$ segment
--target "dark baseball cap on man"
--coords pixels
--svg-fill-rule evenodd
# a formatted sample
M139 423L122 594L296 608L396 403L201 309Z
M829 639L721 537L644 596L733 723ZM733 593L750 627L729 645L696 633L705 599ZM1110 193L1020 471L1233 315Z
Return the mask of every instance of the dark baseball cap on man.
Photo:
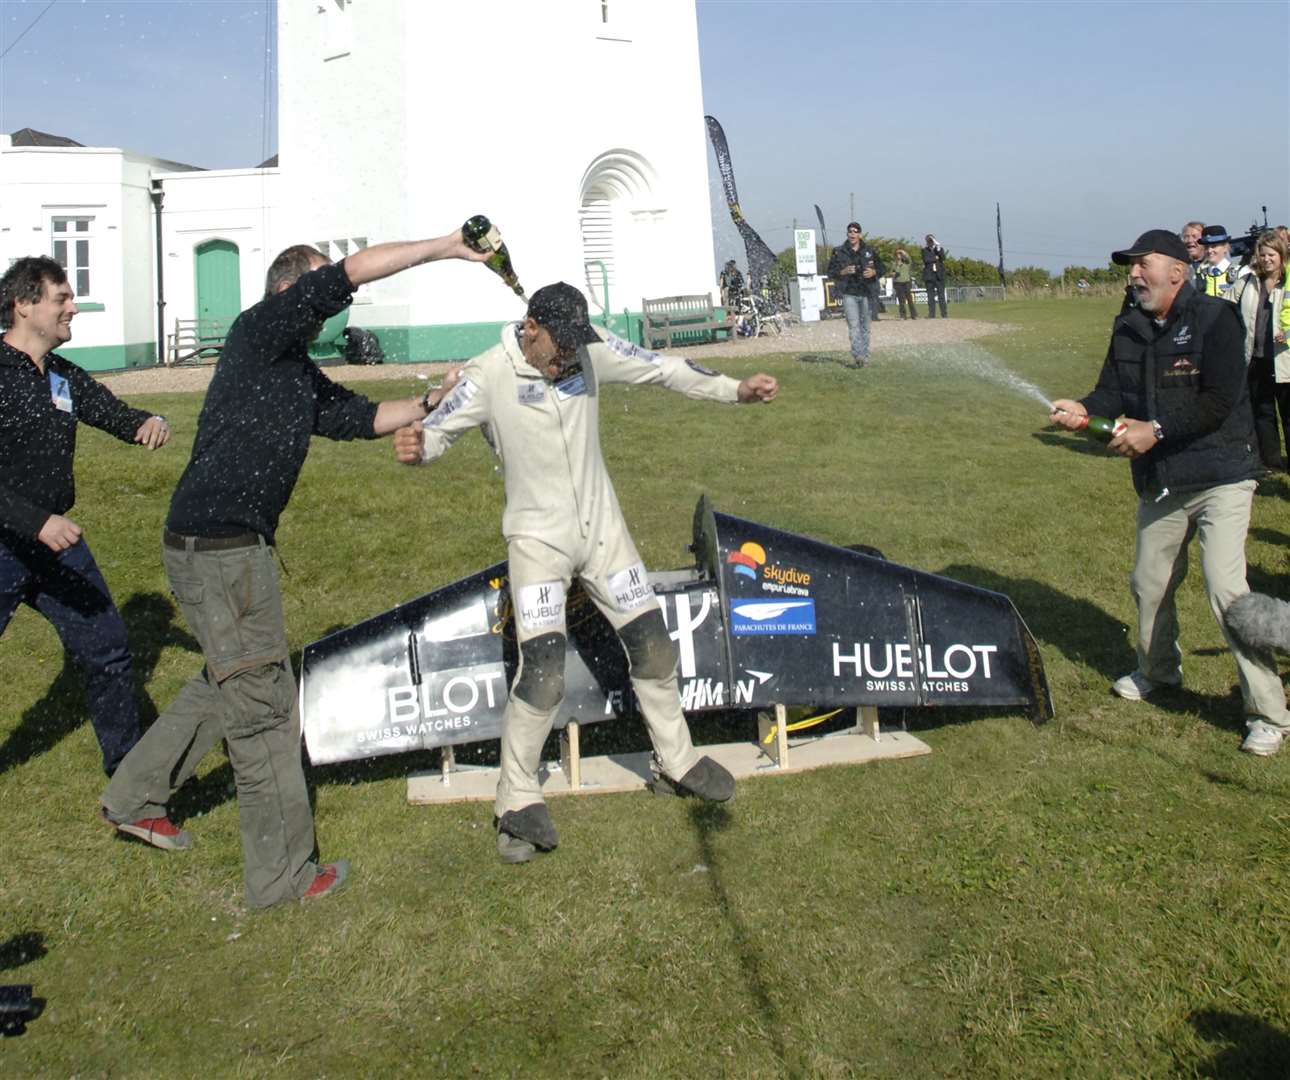
M555 343L562 349L572 349L579 345L594 343L600 340L589 320L586 300L576 288L564 282L559 282L539 288L530 299L527 315L550 332Z
M1223 225L1210 225L1205 228L1200 239L1200 243L1204 245L1213 245L1230 242L1231 238Z
M1190 255L1177 234L1166 229L1152 229L1142 234L1133 245L1126 249L1112 252L1111 258L1114 263L1127 266L1135 258L1151 253L1159 253L1186 263L1190 263Z

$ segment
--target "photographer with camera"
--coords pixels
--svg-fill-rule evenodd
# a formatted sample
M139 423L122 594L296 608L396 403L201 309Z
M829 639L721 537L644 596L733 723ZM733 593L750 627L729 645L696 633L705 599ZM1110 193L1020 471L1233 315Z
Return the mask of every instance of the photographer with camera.
M924 284L927 292L928 318L935 318L936 306L939 300L941 318L948 318L945 294L945 266L946 250L932 234L927 234L922 251Z

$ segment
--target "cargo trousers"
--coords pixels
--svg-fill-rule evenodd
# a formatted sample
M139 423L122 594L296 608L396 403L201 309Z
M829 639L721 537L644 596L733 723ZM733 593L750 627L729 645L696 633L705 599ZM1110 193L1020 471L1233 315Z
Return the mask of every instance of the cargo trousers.
M1212 612L1235 659L1246 717L1261 720L1280 728L1290 725L1285 692L1276 668L1257 653L1242 646L1227 629L1223 617L1228 605L1248 591L1245 546L1256 481L1246 480L1139 501L1135 565L1129 584L1138 609L1137 668L1152 681L1175 683L1181 679L1181 653L1175 595L1188 570L1188 546L1193 535L1197 535L1205 589Z
M184 549L162 546L163 561L172 590L205 657L204 669L189 681L125 759L102 796L102 802L115 821L163 816L170 795L192 775L202 757L222 738L235 776L248 905L259 908L305 894L317 874L313 820L302 764L300 726L296 686L290 664L279 581L272 548L264 543L225 550L197 551L191 537Z

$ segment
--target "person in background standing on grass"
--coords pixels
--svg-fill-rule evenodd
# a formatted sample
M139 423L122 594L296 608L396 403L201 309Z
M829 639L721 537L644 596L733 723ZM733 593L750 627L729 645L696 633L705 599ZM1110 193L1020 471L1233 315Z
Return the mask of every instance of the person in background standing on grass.
M900 320L906 319L906 309L908 309L908 318L917 319L917 313L912 293L912 261L907 251L902 248L897 248L894 259L895 263L893 271L894 289L898 303Z
M301 760L300 720L274 553L275 533L315 434L338 440L380 437L428 414L443 393L436 390L419 399L375 403L329 380L306 351L327 318L347 308L357 287L423 263L443 259L484 260L457 232L436 239L371 245L334 265L314 248L302 244L282 251L268 268L264 298L233 321L199 417L192 457L173 495L161 552L171 586L206 662L123 761L101 798L104 821L164 851L189 848L192 837L169 821L165 804L210 748L223 738L235 777L248 902L253 907L327 895L344 884L349 862L317 863L313 818Z
M83 370L51 350L72 340L71 323L78 310L63 266L47 256L18 258L0 280L0 459L5 465L0 483L0 634L23 602L47 617L84 676L87 707L109 777L140 737L132 664L126 629L79 524L65 516L74 504L74 458L78 423L86 423L125 441L156 449L166 444L171 432L165 419L128 406Z
M945 293L945 265L946 251L931 233L925 236L925 246L921 249L924 284L927 291L928 315L930 319L936 316L936 308L938 301L942 318L948 318Z
M1264 466L1271 471L1284 471L1290 464L1290 357L1286 352L1287 332L1290 328L1290 296L1287 292L1287 266L1290 262L1290 249L1275 231L1269 230L1259 236L1251 255L1250 272L1239 277L1229 297L1237 307L1245 327L1245 356L1248 367L1249 391L1258 450ZM1286 441L1286 457L1282 452L1282 433Z
M1109 449L1130 459L1134 485L1138 494L1136 558L1130 585L1137 607L1137 669L1115 681L1111 690L1127 700L1142 700L1162 687L1181 686L1182 674L1175 595L1186 574L1189 540L1197 534L1205 587L1212 611L1236 661L1247 726L1241 749L1260 756L1275 754L1290 726L1284 688L1269 656L1243 646L1227 629L1223 616L1230 603L1247 593L1245 545L1256 482L1262 470L1254 449L1239 317L1231 304L1198 294L1191 284L1188 253L1175 232L1157 229L1147 231L1129 248L1111 253L1113 262L1127 266L1137 305L1116 317L1104 364L1094 390L1082 400L1056 400L1051 421L1074 431L1086 425L1089 414L1125 418Z
M1185 224L1180 232L1180 238L1187 252L1192 276L1191 280L1194 287L1203 292L1203 270L1206 264L1206 250L1201 240L1205 227L1204 222L1190 221Z
M1201 270L1201 289L1206 295L1229 298L1237 273L1237 268L1230 260L1231 239L1223 225L1208 225L1202 234L1201 241L1205 249L1205 264Z
M877 251L865 242L860 224L852 221L847 227L847 241L832 251L827 272L836 284L848 326L852 359L849 368L863 368L868 360L870 349L870 318L877 305L878 279L885 275L885 267Z

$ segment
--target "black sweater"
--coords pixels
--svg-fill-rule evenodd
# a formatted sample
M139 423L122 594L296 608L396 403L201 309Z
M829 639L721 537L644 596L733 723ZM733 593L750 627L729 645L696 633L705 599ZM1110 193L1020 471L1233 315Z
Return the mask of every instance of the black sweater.
M0 340L0 484L0 537L4 532L34 538L52 514L65 514L75 503L73 463L78 422L87 423L129 443L150 414L127 406L81 368L53 352L46 356L44 375L27 354ZM50 374L67 380L73 409L68 413L53 405Z
M212 537L254 532L273 543L278 522L294 488L314 433L338 440L374 437L375 403L331 381L308 356L307 344L325 319L349 306L353 288L341 264L330 264L302 275L290 288L266 298L241 314L230 329L200 415L192 456L172 498L167 528L179 534Z

